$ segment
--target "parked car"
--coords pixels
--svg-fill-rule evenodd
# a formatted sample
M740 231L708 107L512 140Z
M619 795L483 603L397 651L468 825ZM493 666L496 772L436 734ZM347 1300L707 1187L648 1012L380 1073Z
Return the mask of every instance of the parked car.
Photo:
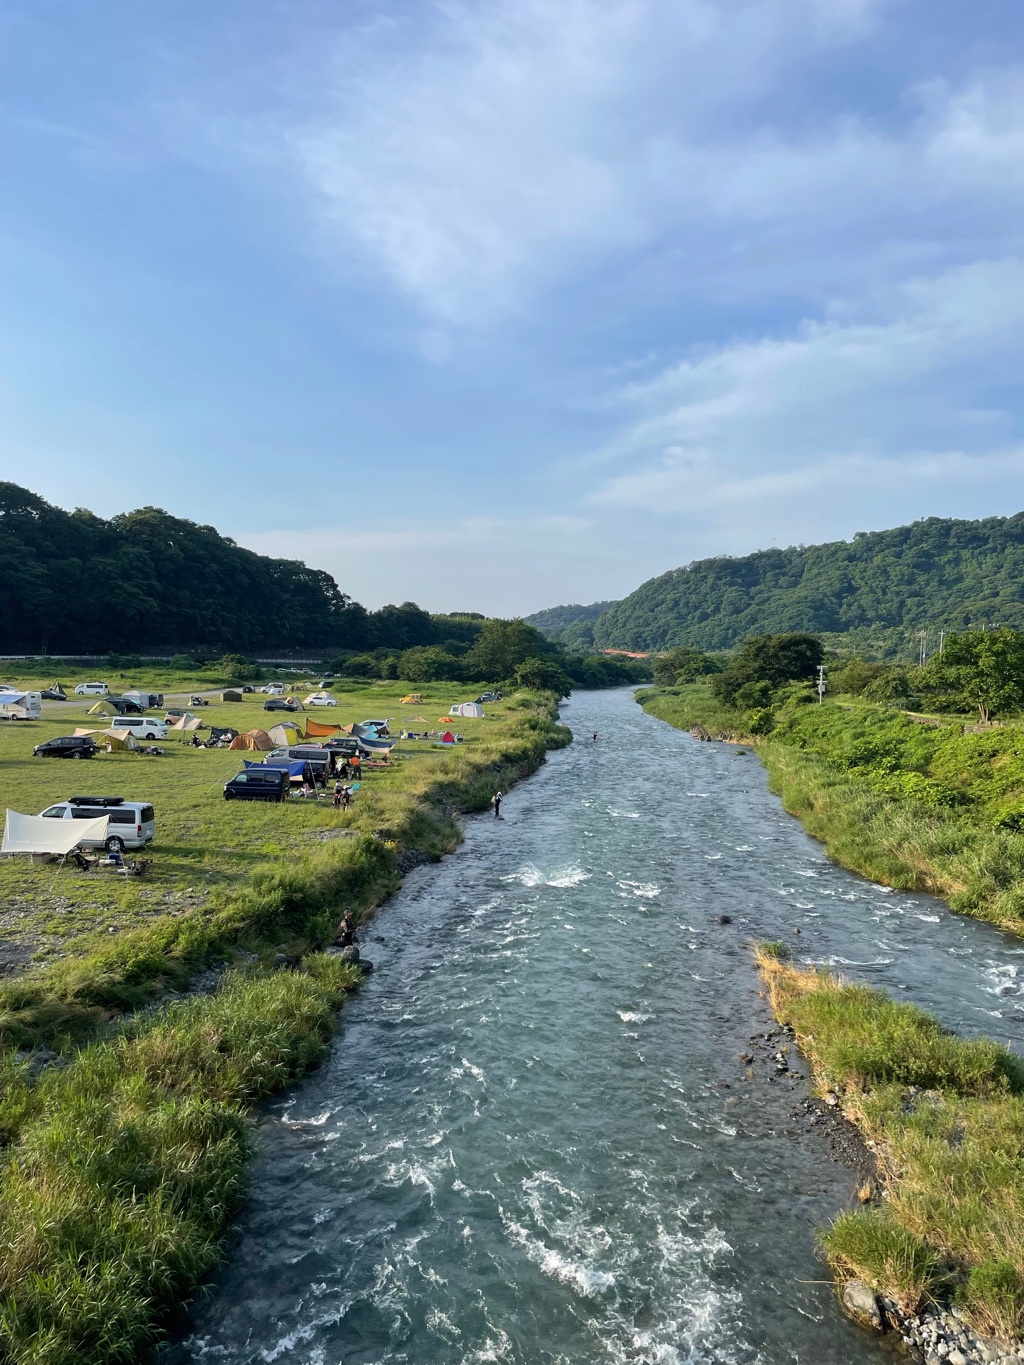
M476 704L490 703L497 702L502 700L502 693L494 691L484 691L476 700Z
M140 848L153 841L155 834L155 816L153 806L145 802L132 802L120 797L75 796L52 806L40 813L44 819L89 820L106 816L109 821L107 837L104 841L82 840L82 846L122 851L127 848Z
M67 695L60 683L55 681L49 688L42 690L40 694L41 698L58 701L63 701L67 700Z
M264 711L278 711L297 712L303 709L301 703L291 698L279 697L273 697L264 702L263 707Z
M92 758L97 751L97 746L90 736L69 736L53 738L34 747L33 756L63 758Z
M105 696L109 695L110 690L108 686L105 682L93 681L78 684L74 689L76 695L89 696Z
M337 702L327 691L318 691L310 694L305 700L307 705L324 706L337 706Z
M290 777L287 769L260 765L246 769L224 785L224 800L244 800L283 801L288 795L290 788Z
M155 717L137 716L119 716L116 721L116 728L127 730L137 739L153 740L166 738L168 729L167 724Z
M105 700L114 705L120 715L143 714L145 710L145 705L127 695L123 696L110 693Z
M245 694L253 694L255 690L252 685L243 685L241 691Z
M194 707L207 706L210 704L209 699L205 698L199 694L193 694L190 698L190 705Z
M268 695L276 696L283 695L285 690L284 686L280 684L268 684L259 689L261 693Z

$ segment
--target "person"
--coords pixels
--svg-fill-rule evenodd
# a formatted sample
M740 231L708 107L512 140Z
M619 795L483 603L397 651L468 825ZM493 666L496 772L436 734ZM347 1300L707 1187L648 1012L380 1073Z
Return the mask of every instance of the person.
M500 818L500 810L503 794L499 791L497 791L492 799L492 804L494 808L494 812L495 818Z
M351 803L351 787L345 786L342 791L341 800L342 807L344 810L348 810Z
M302 794L304 798L309 798L313 793L311 785L308 776L303 779Z
M593 742L597 742L598 738L598 733L594 731L593 736Z
M335 809L340 808L342 801L342 795L343 789L340 779L335 781L333 791L333 804Z
M193 733L191 743L192 747L196 747L197 748L201 746L201 742L198 733Z
M337 938L338 944L342 947L349 947L354 943L356 935L356 926L351 910L346 910L340 923Z

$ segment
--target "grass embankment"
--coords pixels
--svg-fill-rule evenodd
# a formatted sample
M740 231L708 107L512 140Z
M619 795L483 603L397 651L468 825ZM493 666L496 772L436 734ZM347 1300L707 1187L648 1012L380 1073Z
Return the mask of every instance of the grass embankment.
M97 883L97 873L60 872L54 893L69 907L58 956L0 984L0 1224L0 1360L19 1365L96 1365L139 1360L168 1316L214 1262L242 1190L249 1143L245 1107L317 1062L332 1030L334 1012L359 973L321 953L345 907L364 912L396 888L401 850L438 856L458 842L455 812L485 807L496 786L505 788L540 765L547 749L569 742L548 698L525 694L489 711L495 718L459 724L468 742L452 753L414 744L390 771L368 773L350 812L337 812L328 802L224 803L220 784L240 767L239 755L172 745L163 759L124 754L78 763L31 759L32 744L68 729L74 708L2 730L4 797L10 806L33 812L77 789L153 800L157 817L156 877ZM218 992L133 1015L209 963L229 961L239 947L257 958L251 967L227 973ZM54 871L7 860L0 867L0 894L27 899L42 916ZM399 712L397 685L338 696L343 705L313 715L333 722ZM242 729L275 719L252 704L204 708L204 719ZM436 723L451 695L423 687L424 702L410 710ZM37 1070L38 1057L14 1051L43 1043L59 1050L62 1063ZM270 964L280 951L300 960L294 969L273 971Z
M775 945L763 945L756 956L776 1017L793 1028L799 1047L809 1059L818 1093L836 1092L845 1115L859 1127L877 1154L884 1181L884 1199L841 1215L821 1237L824 1252L839 1277L861 1279L911 1313L931 1298L953 1298L980 1333L1012 1340L1024 1330L1024 1165L1021 1160L1024 1129L1024 1061L989 1040L961 1040L944 1032L935 1018L866 986L845 983L827 973L793 967Z
M756 745L774 793L824 846L829 857L863 876L899 889L930 892L944 898L953 910L981 918L1017 933L1024 933L1024 726L1017 724L966 734L961 720L921 724L901 712L860 704L792 705L777 711L775 728L768 737L743 736L744 713L720 706L704 685L699 685L636 694L646 710L681 729L700 723L716 738L741 738Z

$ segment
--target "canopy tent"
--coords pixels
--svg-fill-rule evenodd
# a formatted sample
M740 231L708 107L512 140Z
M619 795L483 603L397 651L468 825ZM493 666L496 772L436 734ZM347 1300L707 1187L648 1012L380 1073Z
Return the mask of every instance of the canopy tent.
M298 742L301 737L301 733L294 722L280 722L269 729L268 736L273 741L274 747L287 747Z
M337 724L328 724L309 719L306 723L306 736L325 737L337 733L341 727Z
M255 729L243 734L238 734L229 747L232 750L243 750L267 752L275 747L268 734L260 729Z
M74 737L102 736L110 749L119 750L137 750L139 746L133 733L129 730L113 727L106 729L100 729L77 727L74 732Z
M408 718L408 723L420 723L427 724L426 718L420 715L415 715Z
M243 760L243 767L247 769L258 767L281 771L287 771L291 777L302 777L307 764L304 760L279 760L272 763L264 760Z
M104 842L108 835L109 818L105 816L90 820L76 820L72 821L21 814L8 809L0 854L37 854L68 855L81 841Z

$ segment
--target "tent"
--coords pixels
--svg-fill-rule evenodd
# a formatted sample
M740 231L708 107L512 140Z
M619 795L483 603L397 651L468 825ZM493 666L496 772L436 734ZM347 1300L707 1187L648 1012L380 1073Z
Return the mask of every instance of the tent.
M139 746L133 733L129 730L113 728L98 732L103 738L108 749L122 751L130 751L137 750Z
M437 743L446 745L455 743L455 737L449 730L443 734L441 738Z
M301 737L298 727L292 722L282 722L275 725L267 732L275 747L286 747L296 744Z
M238 734L229 747L232 750L245 750L267 752L275 747L268 734L260 729L255 729L243 734Z
M311 719L306 721L306 736L325 737L337 733L341 727L336 724L325 724ZM350 727L345 733L351 733Z
M109 818L104 816L91 820L69 821L22 814L7 809L4 832L0 854L14 853L67 855L82 841L105 842L108 832Z
M290 777L302 777L308 764L303 760L280 760L272 763L262 760L243 760L243 767L247 769L257 767L289 772Z
M483 709L478 703L472 702L467 702L451 707L450 710L452 716L460 716L464 718L481 718L485 715Z
M243 696L241 692L234 690L227 690L222 693L222 700L225 702L242 702Z
M190 714L186 714L172 724L168 726L168 732L193 732L198 730L203 727L203 720Z
M410 694L400 699L400 704L422 704L424 698L419 694Z
M118 706L113 702L108 699L102 699L93 706L88 709L87 714L92 715L107 715L120 714Z

